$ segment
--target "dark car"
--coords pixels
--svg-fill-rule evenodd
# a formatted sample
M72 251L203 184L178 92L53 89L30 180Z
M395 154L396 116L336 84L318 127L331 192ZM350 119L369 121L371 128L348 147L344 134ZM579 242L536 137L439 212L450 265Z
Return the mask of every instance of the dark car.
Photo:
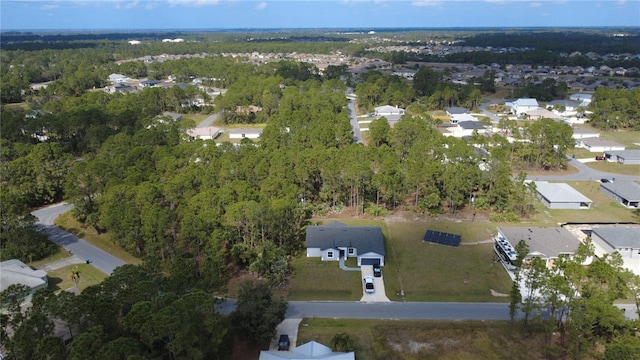
M610 183L611 181L611 180L604 178L602 180L601 178L601 183Z
M373 264L373 273L374 277L381 277L381 269L379 264L375 264L374 266Z
M605 156L599 155L601 156L597 156L596 155L595 160L600 161L606 160Z
M278 346L278 351L288 351L290 346L290 342L289 338L287 334L282 334L279 339Z

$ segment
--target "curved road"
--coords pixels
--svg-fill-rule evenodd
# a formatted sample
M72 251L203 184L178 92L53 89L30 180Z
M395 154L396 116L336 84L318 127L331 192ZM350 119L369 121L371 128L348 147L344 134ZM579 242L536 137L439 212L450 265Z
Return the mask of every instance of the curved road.
M577 159L567 158L568 164L578 169L578 173L566 175L554 176L527 176L527 180L598 180L604 178L620 180L625 180L640 181L640 175L624 175L596 170L584 164Z
M60 203L33 211L32 214L38 218L38 224L49 237L50 240L82 259L89 259L92 266L105 273L110 275L116 267L127 264L120 259L91 244L80 238L61 229L54 225L55 219L61 214L73 208L73 204Z

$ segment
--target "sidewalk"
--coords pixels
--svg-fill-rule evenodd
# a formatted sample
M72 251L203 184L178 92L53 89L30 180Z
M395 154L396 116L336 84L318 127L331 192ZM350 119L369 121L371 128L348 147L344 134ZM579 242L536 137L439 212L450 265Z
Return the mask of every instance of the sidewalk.
M46 271L47 272L59 269L68 266L72 265L85 263L85 260L81 259L74 255L73 255L66 258L48 263L37 267L37 269Z

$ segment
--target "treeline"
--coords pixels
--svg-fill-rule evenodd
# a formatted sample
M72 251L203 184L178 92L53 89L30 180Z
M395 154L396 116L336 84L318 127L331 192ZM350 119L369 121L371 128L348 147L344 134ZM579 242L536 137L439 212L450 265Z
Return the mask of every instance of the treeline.
M276 332L276 326L284 319L287 303L273 298L270 287L264 283L243 283L238 296L236 309L227 317L215 310L220 300L210 294L217 288L196 281L194 262L185 260L174 265L170 275L164 275L158 262L150 261L141 266L125 265L118 268L100 284L88 287L77 295L70 291L62 291L56 294L50 289L40 289L33 294L30 307L24 309L20 306L31 290L25 285L12 285L0 293L0 305L3 309L0 333L5 358L15 360L106 360L127 359L132 360L155 359L230 359L235 338L254 344L266 345ZM84 276L80 271L72 270L70 275L78 287Z
M597 357L608 360L629 359L637 359L640 355L640 339L637 335L637 321L626 321L624 312L613 303L625 299L634 299L636 312L640 311L640 277L623 268L623 260L620 254L615 252L600 258L594 256L594 246L589 237L581 243L573 256L560 256L551 269L539 256L527 257L530 249L522 239L517 245L516 275L511 293L510 313L514 324L519 309L523 315L519 322L523 338L533 333L544 333L546 341L543 351L548 358L572 358L577 359Z
M604 88L598 88L594 94L589 109L594 112L590 117L590 124L602 130L608 131L640 130L640 88L636 88L632 90L620 90Z

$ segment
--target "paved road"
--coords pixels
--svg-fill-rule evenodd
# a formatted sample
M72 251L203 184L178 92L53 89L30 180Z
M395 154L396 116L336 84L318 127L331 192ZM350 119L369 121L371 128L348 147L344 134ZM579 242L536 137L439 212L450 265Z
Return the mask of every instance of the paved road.
M485 116L486 116L490 119L492 123L499 123L500 119L500 117L486 109L487 106L493 105L499 103L495 100L490 100L490 101L479 104L479 108Z
M350 121L353 131L354 141L358 143L363 143L362 137L356 114L355 107L355 100L349 98L348 103L348 113Z
M620 180L627 180L640 181L640 174L636 175L624 175L599 171L592 168L584 164L577 159L568 158L568 164L578 169L579 173L559 176L527 176L527 180L598 180L604 178Z
M81 259L89 259L94 267L103 272L110 275L116 267L124 265L125 262L77 237L55 226L54 221L59 215L71 209L73 205L65 203L60 203L55 205L49 206L32 212L32 214L38 218L38 225L43 228L49 239Z
M206 119L196 126L196 128L205 128L211 126L214 121L220 116L220 113L215 113L206 118Z

